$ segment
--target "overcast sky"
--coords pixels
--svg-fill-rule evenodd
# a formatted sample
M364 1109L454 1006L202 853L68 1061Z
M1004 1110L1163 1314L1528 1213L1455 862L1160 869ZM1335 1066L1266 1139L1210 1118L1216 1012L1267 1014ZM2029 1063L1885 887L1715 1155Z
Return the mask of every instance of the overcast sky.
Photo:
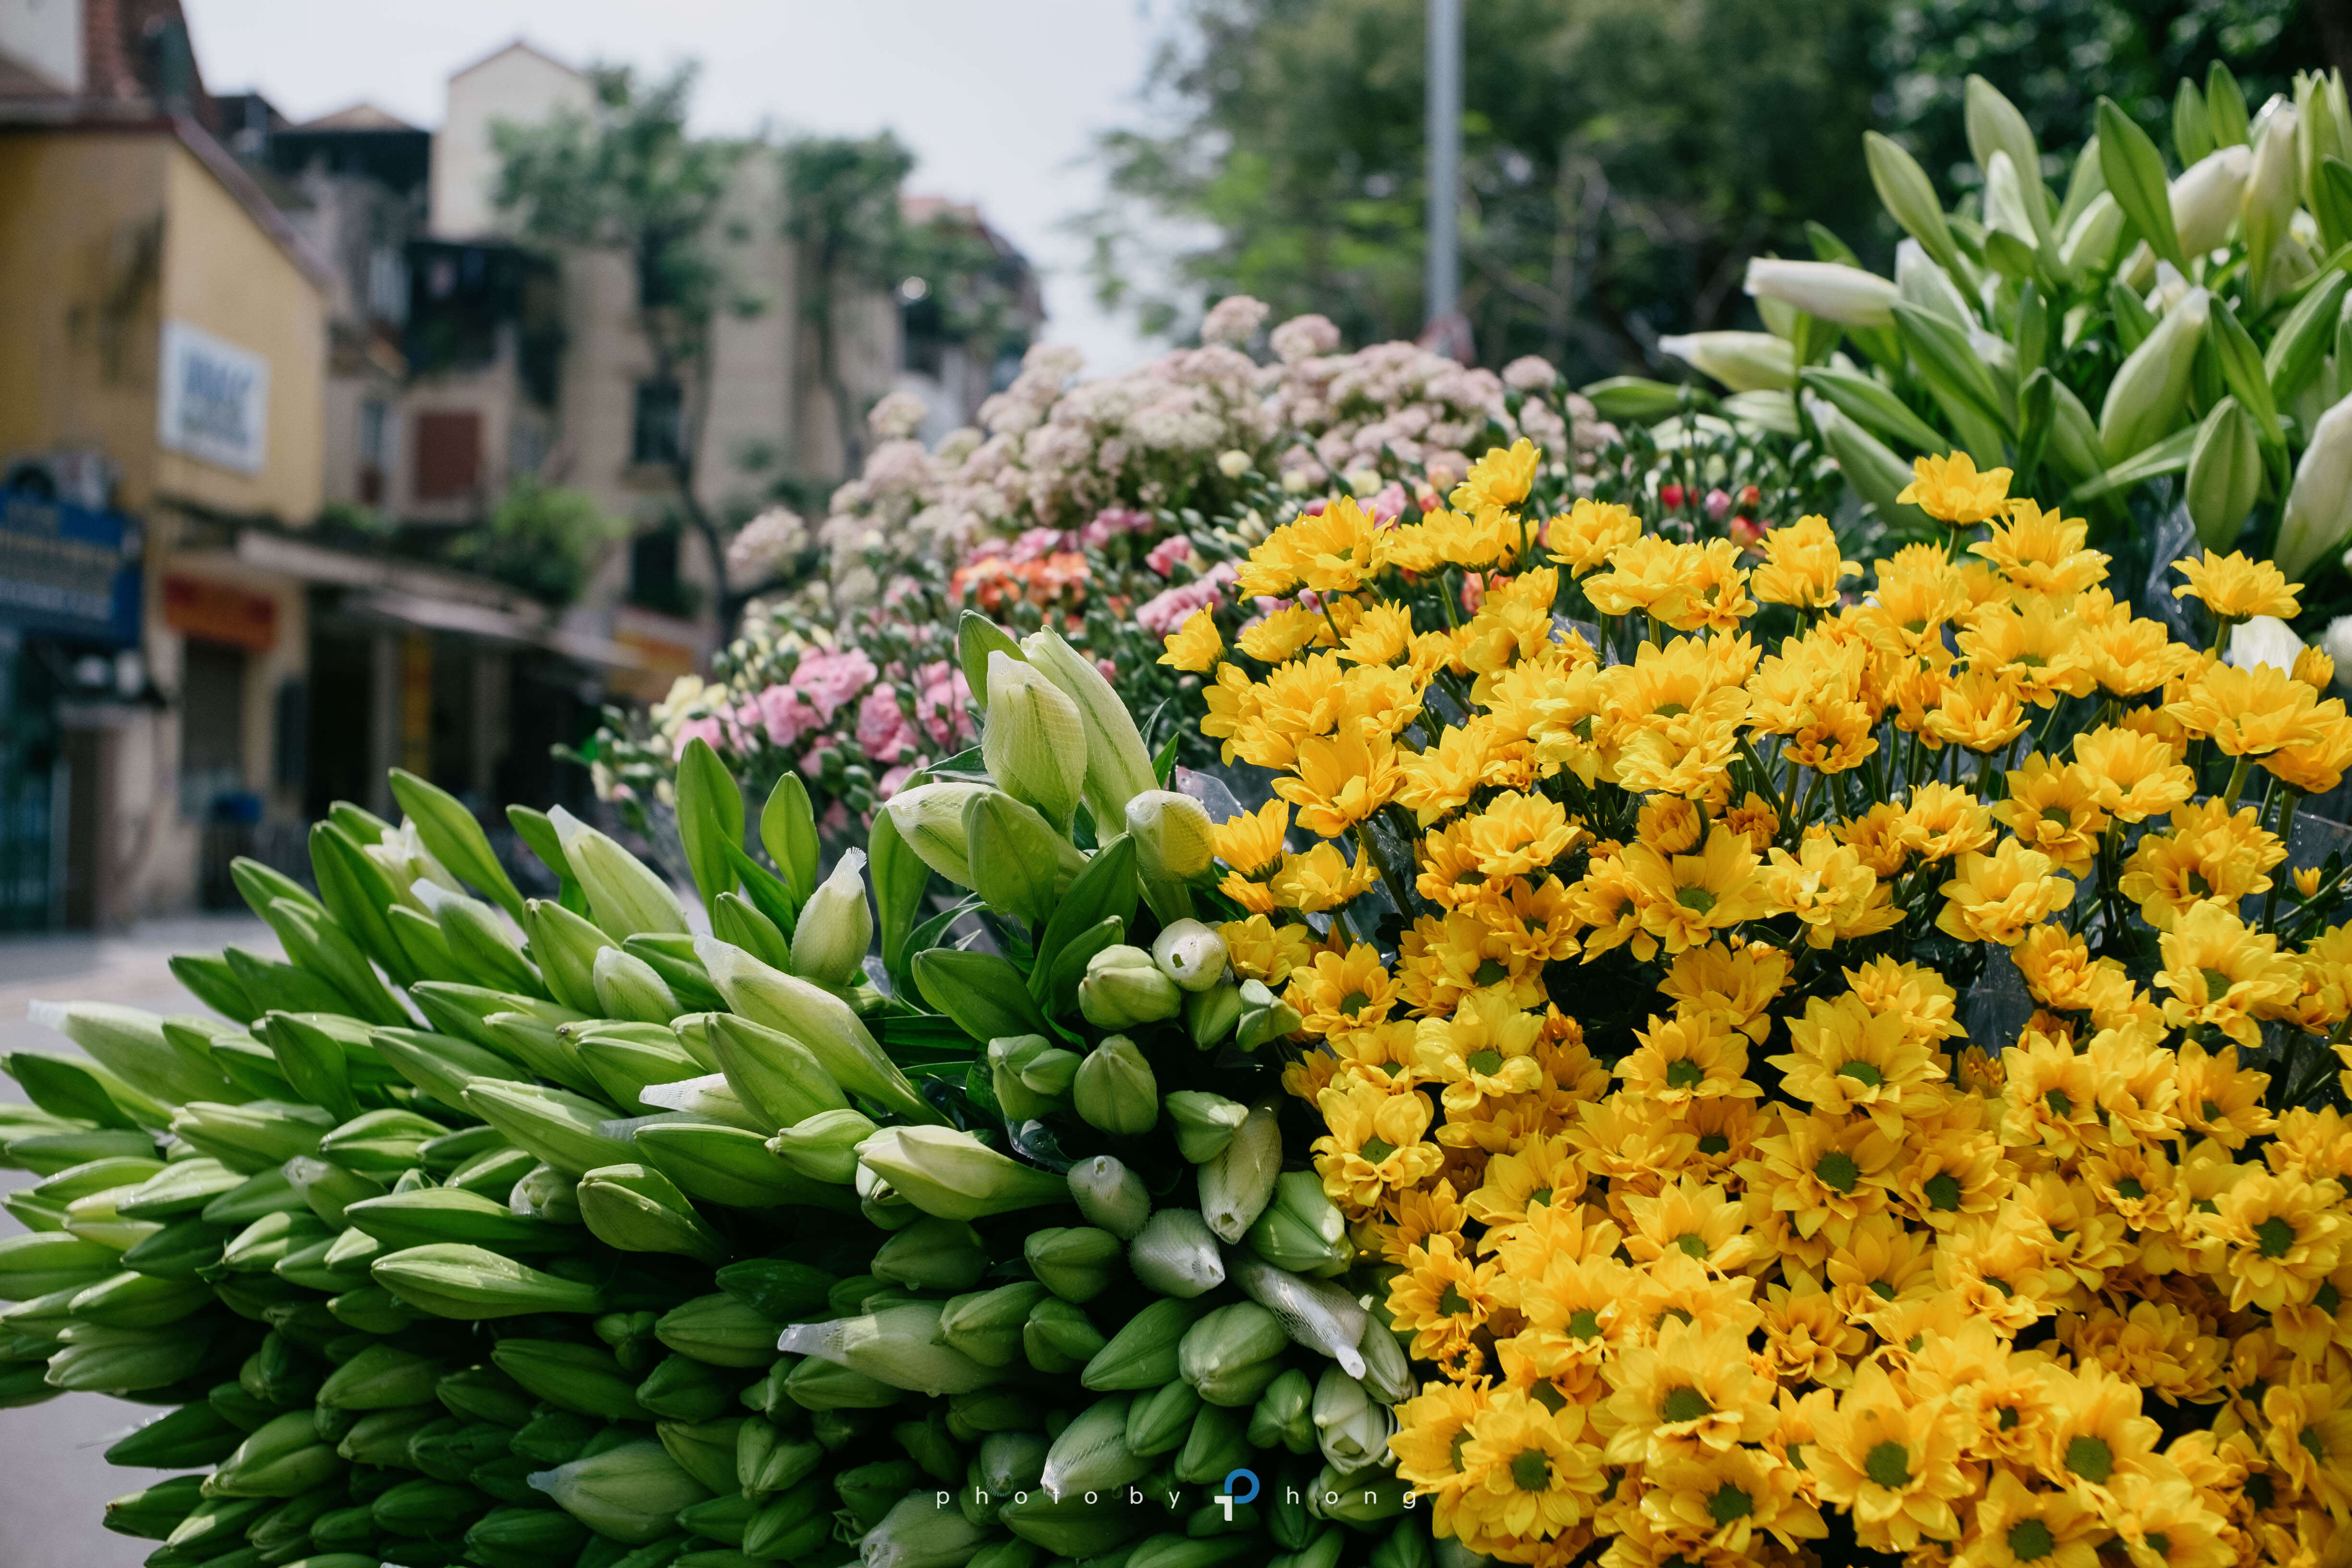
M1171 0L408 0L392 5L311 0L183 0L200 65L211 91L257 89L297 121L367 100L425 128L438 124L448 75L520 37L575 65L617 60L658 72L688 58L702 63L695 111L699 130L737 134L760 128L857 134L890 128L919 154L912 189L977 203L1045 271L1050 340L1077 344L1097 372L1119 370L1151 353L1128 322L1096 310L1078 268L1085 249L1057 225L1099 201L1100 183L1085 160L1093 132L1130 120L1152 39L1168 20Z

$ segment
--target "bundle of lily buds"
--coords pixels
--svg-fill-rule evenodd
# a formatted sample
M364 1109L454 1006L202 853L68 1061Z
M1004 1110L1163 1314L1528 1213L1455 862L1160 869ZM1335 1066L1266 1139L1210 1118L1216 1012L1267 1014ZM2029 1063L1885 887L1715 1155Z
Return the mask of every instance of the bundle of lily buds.
M557 896L526 899L465 805L397 771L398 825L342 804L310 834L310 885L245 860L236 881L284 951L180 957L173 971L211 1012L163 1017L99 1001L36 1009L79 1050L5 1058L32 1104L0 1108L5 1161L41 1178L6 1204L27 1230L1 1243L0 1401L99 1390L161 1411L106 1450L109 1463L173 1474L108 1506L108 1528L158 1542L152 1566L728 1568L754 1562L886 1568L1414 1566L1435 1559L1386 1451L1407 1360L1307 1154L1313 1131L1279 1082L1297 1015L1228 963L1203 804L1170 789L1108 682L1050 632L1019 642L973 620L961 651L986 718L983 744L922 774L824 876L807 795L790 774L757 815L699 742L682 759L676 807L701 919L620 842L561 810L507 812Z

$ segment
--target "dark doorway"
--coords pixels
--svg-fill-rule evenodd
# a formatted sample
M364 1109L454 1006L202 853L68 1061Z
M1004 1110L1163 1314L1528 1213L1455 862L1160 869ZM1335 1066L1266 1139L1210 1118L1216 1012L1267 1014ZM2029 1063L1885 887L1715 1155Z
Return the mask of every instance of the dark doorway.
M337 799L363 804L373 798L373 763L374 713L373 637L365 632L322 628L313 632L310 653L308 762L303 808L307 820L321 820Z

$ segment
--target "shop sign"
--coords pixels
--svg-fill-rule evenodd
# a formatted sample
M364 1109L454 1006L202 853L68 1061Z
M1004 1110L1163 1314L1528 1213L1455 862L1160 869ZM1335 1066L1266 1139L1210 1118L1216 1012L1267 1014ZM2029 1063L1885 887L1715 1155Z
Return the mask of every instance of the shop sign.
M118 645L136 644L140 631L142 580L137 531L119 513L93 510L16 490L0 493L0 624L31 632Z
M267 359L184 322L167 321L163 328L161 390L158 405L159 439L164 447L247 476L259 472L265 459L269 367Z
M172 574L165 575L163 586L164 624L185 636L264 653L274 646L277 637L277 604L273 598L205 578Z

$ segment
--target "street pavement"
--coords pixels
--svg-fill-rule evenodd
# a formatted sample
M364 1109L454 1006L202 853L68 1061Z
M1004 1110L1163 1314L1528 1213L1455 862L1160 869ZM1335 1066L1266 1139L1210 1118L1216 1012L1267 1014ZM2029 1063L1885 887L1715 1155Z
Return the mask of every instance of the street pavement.
M157 1543L110 1533L99 1522L106 1500L164 1479L166 1472L118 1468L104 1463L101 1451L117 1437L160 1411L94 1394L72 1394L29 1407L0 1410L0 1568L136 1568ZM45 936L0 940L0 1054L25 1048L78 1055L68 1041L26 1020L27 1005L34 1000L101 999L163 1013L204 1011L170 973L165 962L175 952L216 951L231 943L274 954L277 949L265 926L249 916L236 914L147 922L119 934ZM32 1183L26 1173L0 1170L0 1194ZM13 1081L0 1077L0 1100L25 1098ZM0 1213L0 1235L21 1229L13 1217Z

